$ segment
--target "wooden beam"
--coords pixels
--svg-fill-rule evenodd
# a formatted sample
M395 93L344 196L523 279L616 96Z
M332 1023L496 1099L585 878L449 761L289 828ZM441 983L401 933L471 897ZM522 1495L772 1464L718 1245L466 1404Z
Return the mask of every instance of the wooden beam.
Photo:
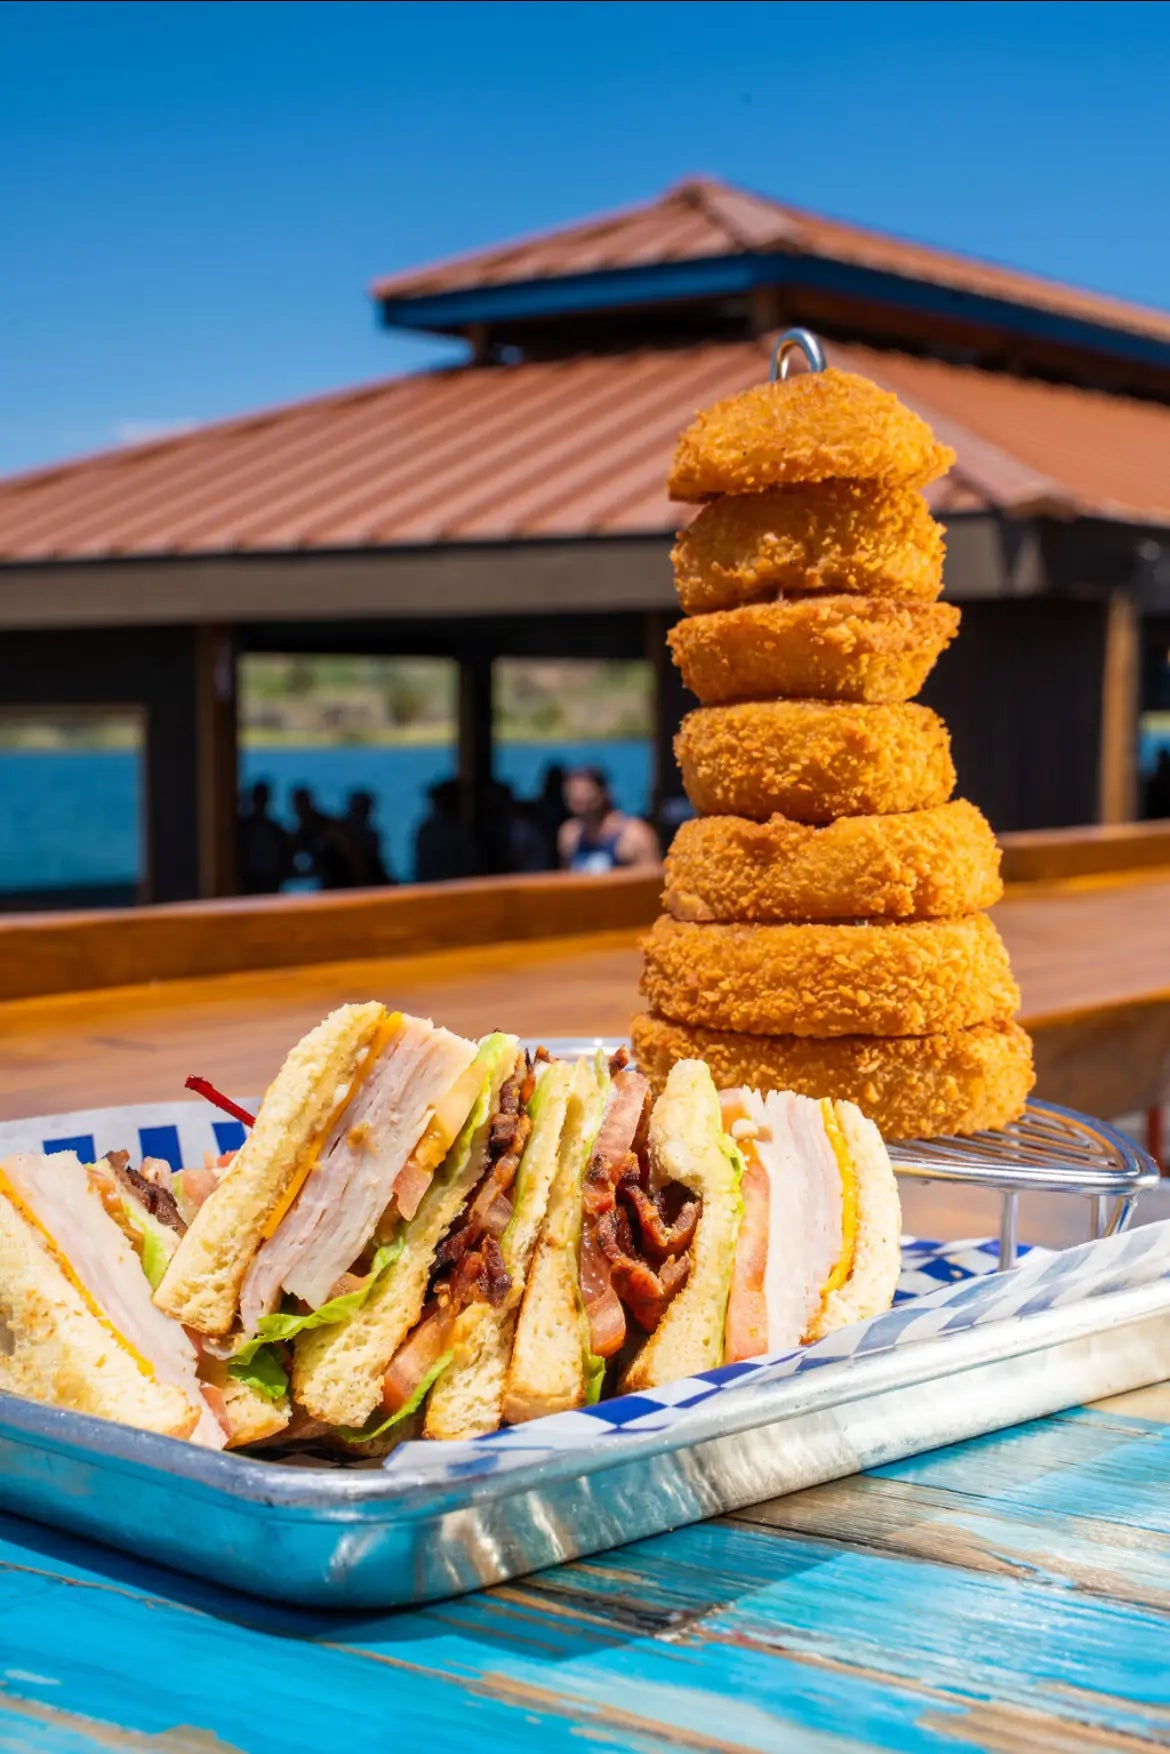
M1158 1108L1170 1098L1170 993L1162 991L1127 1002L1086 1006L1062 1015L1023 1019L1033 1037L1038 1096L1110 1119Z
M1137 756L1140 677L1140 634L1137 607L1131 596L1118 592L1111 595L1104 608L1105 622L1102 665L1099 762L1099 793L1098 820L1103 823L1127 822L1137 814Z
M180 624L325 623L372 621L404 625L443 620L450 624L490 616L533 622L574 614L594 619L655 608L670 612L677 606L669 561L670 531L642 536L531 540L326 553L298 552L0 566L0 629L47 629ZM995 519L979 513L948 520L947 592L955 599L1005 590Z
M591 875L559 873L372 890L296 894L116 910L0 916L0 1001L87 989L424 952L649 926L657 912L662 873L656 869Z
M200 888L200 829L197 820L198 723L196 685L198 641L194 625L111 630L92 627L67 637L47 632L10 633L0 640L0 704L51 710L66 706L104 706L140 712L144 728L142 787L146 841L141 891L144 900L171 901L194 897Z
M1 566L0 628L37 629L204 622L222 623L462 618L485 615L555 616L575 611L594 616L673 605L674 595L668 559L671 537L666 531L657 536L440 545L346 553L289 553L277 555L189 557L153 560Z

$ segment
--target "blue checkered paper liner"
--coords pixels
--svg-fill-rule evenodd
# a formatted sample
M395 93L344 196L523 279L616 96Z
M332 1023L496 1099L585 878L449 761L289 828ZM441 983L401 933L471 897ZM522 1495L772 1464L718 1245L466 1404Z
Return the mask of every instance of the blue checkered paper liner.
M201 1098L168 1102L86 1110L0 1123L0 1159L20 1151L45 1152L73 1150L83 1162L93 1162L109 1151L128 1150L134 1163L145 1155L168 1162L173 1169L202 1166L206 1152L216 1157L243 1144L246 1131L242 1123L222 1113ZM239 1105L254 1114L260 1098L237 1098Z
M690 1409L734 1390L781 1381L948 1335L1040 1313L1170 1277L1170 1219L1061 1252L1031 1248L1014 1271L997 1272L998 1244L990 1240L950 1243L904 1239L902 1280L892 1309L865 1322L854 1324L794 1353L720 1367L685 1380L503 1430L467 1443L405 1442L386 1459L385 1468L407 1481L433 1486L491 1475L567 1452L594 1453L599 1443L614 1443L681 1424Z
M1022 1251L1021 1265L1009 1272L997 1272L998 1244L991 1240L948 1242L903 1238L901 1278L892 1309L867 1321L852 1325L794 1353L720 1367L685 1380L496 1432L468 1443L405 1442L385 1460L385 1468L403 1481L435 1487L490 1475L566 1452L594 1452L598 1444L671 1429L699 1404L748 1386L768 1384L998 1322L1015 1320L1170 1277L1170 1219L1057 1253L1037 1248ZM201 1165L207 1152L217 1155L242 1143L244 1129L203 1102L186 1101L84 1111L0 1124L0 1159L16 1151L75 1150L85 1161L118 1149L165 1159L175 1167ZM240 1098L241 1105L254 1111L257 1099Z

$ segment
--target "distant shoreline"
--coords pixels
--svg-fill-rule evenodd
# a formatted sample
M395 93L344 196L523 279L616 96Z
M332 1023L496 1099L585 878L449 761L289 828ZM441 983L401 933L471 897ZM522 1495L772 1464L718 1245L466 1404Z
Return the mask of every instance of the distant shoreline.
M455 749L458 740L453 726L450 733L438 734L429 729L425 735L408 731L394 735L336 738L275 733L252 734L239 739L240 751L373 749L378 748ZM48 755L135 752L138 746L134 739L68 740L52 743L39 739L34 742L0 742L0 755ZM584 741L616 744L647 739L649 731L618 730L608 734L591 735L586 739L568 736L562 731L503 730L496 734L496 746L525 745L551 747L569 742Z

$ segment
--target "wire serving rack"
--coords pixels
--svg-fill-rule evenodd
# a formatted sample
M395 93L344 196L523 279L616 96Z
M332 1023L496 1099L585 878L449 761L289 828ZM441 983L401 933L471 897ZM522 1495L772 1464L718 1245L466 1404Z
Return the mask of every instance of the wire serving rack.
M1019 1194L1030 1191L1082 1195L1090 1200L1090 1236L1114 1235L1129 1223L1139 1192L1156 1184L1161 1176L1156 1162L1117 1128L1065 1107L1033 1098L1019 1119L1003 1128L970 1135L888 1143L891 1161L897 1174L918 1179L988 1187L1002 1192L999 1262L1001 1269L1015 1264L1018 1251Z

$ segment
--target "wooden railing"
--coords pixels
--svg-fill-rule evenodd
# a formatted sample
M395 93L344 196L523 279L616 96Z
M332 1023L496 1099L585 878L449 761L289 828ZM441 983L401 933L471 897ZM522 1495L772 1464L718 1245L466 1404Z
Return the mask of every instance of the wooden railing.
M648 926L658 911L662 873L658 869L593 876L553 873L376 890L272 896L116 910L0 916L0 1001L166 980L398 955ZM1170 822L1004 835L1004 875L1011 893L1030 886L1126 881L1170 867Z
M1170 868L1170 821L1149 822L1020 832L1000 836L1003 849L1003 877L1008 884L1063 881L1086 877L1122 875L1158 868Z
M494 878L373 890L270 896L114 910L0 916L0 1001L73 991L328 962L338 962L642 927L654 918L662 883L659 870L593 876L564 873Z

